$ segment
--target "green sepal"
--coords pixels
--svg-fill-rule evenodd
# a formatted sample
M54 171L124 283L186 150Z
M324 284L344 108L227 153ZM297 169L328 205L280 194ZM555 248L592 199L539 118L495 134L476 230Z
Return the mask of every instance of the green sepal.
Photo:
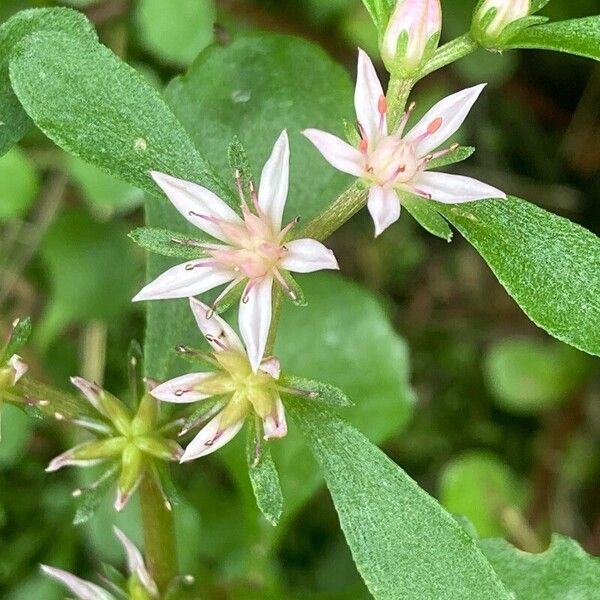
M216 396L202 401L199 407L192 412L183 424L180 435L184 435L201 424L203 423L216 414L215 408L217 404L221 403L224 398L220 396Z
M227 311L233 306L238 304L247 285L247 280L242 280L237 284L226 294L220 299L218 304L215 308L216 314L221 314Z
M252 174L247 154L245 149L240 139L235 135L230 144L228 150L228 158L232 173L239 172L242 188L245 192L248 190L250 183L255 181Z
M91 519L98 509L103 499L108 491L116 481L117 468L113 467L105 472L95 483L88 487L77 490L76 501L76 510L73 519L73 525L82 525Z
M182 503L182 496L176 487L172 476L171 476L168 463L157 461L153 461L149 468L150 475L154 478L166 501L172 506Z
M360 135L354 122L344 119L343 122L344 134L346 139L350 145L354 147L358 147L361 139Z
M137 437L135 443L138 448L144 453L163 461L172 461L177 459L181 454L181 447L174 440L163 438L157 435L145 435L147 436Z
M191 364L196 365L200 365L203 367L209 367L209 369L221 369L220 365L210 352L203 351L189 346L179 346L177 349L178 355Z
M111 565L107 563L101 563L101 571L103 576L111 587L114 586L116 591L117 588L122 591L126 589L127 583L127 578L117 569Z
M164 256L188 259L195 259L204 257L208 254L200 245L208 243L215 243L215 240L208 235L204 237L198 236L190 236L186 234L175 232L164 229L149 227L141 227L131 231L128 235L134 242L147 251Z
M129 435L131 428L132 415L128 408L117 398L108 391L101 389L99 397L99 402L107 417L118 431L120 433L125 436Z
M121 461L122 465L118 485L118 489L121 496L128 499L135 490L143 475L144 465L144 454L138 447L133 444L129 444L123 451Z
M137 411L131 422L131 432L133 436L141 435L145 435L151 432L155 429L158 422L160 410L160 404L158 400L148 393L141 398Z
M29 317L22 319L15 320L11 334L0 356L0 365L4 365L12 356L19 353L26 343L31 333L31 319Z
M286 291L285 295L291 302L297 306L301 307L305 307L308 303L302 290L300 286L295 279L288 271L282 270L280 272L282 276L289 288L291 294Z
M287 392L283 391L283 395L291 395L296 396L301 400L305 399L309 402L314 403L320 403L328 406L341 407L349 407L354 404L343 391L333 385L305 378L293 376L284 375L277 381L281 386L299 393Z
M451 151L444 155L427 162L427 170L430 170L461 162L471 157L475 151L475 148L470 146L459 146L459 147Z
M453 237L453 232L448 223L439 213L436 209L433 201L425 199L409 193L401 193L401 203L418 223L428 232L450 243Z
M379 37L383 36L387 27L392 12L397 0L362 0L373 21L379 32Z
M70 454L70 458L77 461L100 460L110 459L122 454L128 442L126 438L122 437L115 437L106 439L87 442L75 447Z
M274 526L278 525L283 509L283 498L278 473L267 443L262 439L261 430L256 418L251 418L248 423L247 432L246 454L249 477L258 507L269 523Z

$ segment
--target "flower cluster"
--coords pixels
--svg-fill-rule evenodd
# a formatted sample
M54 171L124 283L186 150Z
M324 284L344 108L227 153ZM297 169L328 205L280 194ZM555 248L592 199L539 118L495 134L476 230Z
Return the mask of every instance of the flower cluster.
M290 150L288 136L285 130L279 137L262 172L258 189L250 181L245 190L239 171L234 175L240 202L239 211L201 185L158 172L149 174L183 217L213 239L192 243L201 256L168 270L143 288L133 301L188 298L196 321L213 353L195 352L212 370L185 374L154 388L151 394L160 401L174 404L213 401L184 427L184 434L197 425L205 425L187 447L180 461L187 461L211 454L234 437L251 414L261 421L265 439L281 438L288 432L280 392L303 393L299 390L286 390L279 382L279 361L268 354L267 345L272 322L274 283L279 284L292 299L297 299L297 285L289 272L304 273L339 267L333 253L318 240L293 237L294 220L282 228L282 221L288 190ZM415 195L426 201L454 204L489 198L506 198L502 191L469 177L430 171L433 161L457 150L458 144L439 149L459 129L484 88L483 84L452 94L435 105L415 124L409 128L414 102L394 124L387 105L395 100L386 96L369 56L359 49L355 104L359 136L355 145L321 130L307 129L303 132L333 167L357 177L368 192L368 207L378 236L399 218L404 195ZM399 0L380 42L383 61L393 74L415 74L438 46L441 27L440 0ZM242 340L217 313L223 299L242 286L238 320ZM192 298L220 286L226 286L210 306Z

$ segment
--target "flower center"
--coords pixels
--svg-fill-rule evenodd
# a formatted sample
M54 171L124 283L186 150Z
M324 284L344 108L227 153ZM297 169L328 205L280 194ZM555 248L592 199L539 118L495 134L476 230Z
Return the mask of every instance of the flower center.
M413 178L418 170L418 161L413 144L406 142L395 136L385 136L378 140L366 154L364 168L368 178L373 182L382 186L391 186L409 181Z

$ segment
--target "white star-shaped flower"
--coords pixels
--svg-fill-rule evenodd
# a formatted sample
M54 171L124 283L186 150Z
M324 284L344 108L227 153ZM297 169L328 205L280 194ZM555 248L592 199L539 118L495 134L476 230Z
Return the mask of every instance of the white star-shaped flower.
M282 228L282 218L288 191L289 169L289 141L285 130L276 141L272 154L263 169L258 192L250 185L251 206L246 202L239 175L237 180L241 201L241 216L215 194L200 185L157 172L150 174L180 213L191 223L214 238L216 242L200 245L207 257L175 266L150 283L135 297L134 301L192 297L224 284L228 284L216 302L241 282L246 282L238 315L240 328L254 372L258 370L264 353L272 316L272 287L276 280L293 298L294 294L287 279L287 272L307 273L327 269L338 269L338 264L331 250L314 239L297 239L286 242L286 237L297 220Z
M409 192L428 199L451 204L491 198L507 198L502 191L472 178L457 175L427 171L429 162L451 151L455 147L435 152L438 147L458 130L485 86L479 85L451 95L436 104L408 133L404 132L414 105L404 114L398 129L388 132L386 98L370 58L364 51L359 50L358 71L355 95L355 105L361 139L358 148L329 133L314 129L307 129L303 133L317 148L331 165L340 170L360 178L369 185L368 209L375 223L376 236L380 234L399 218L401 209L398 192Z

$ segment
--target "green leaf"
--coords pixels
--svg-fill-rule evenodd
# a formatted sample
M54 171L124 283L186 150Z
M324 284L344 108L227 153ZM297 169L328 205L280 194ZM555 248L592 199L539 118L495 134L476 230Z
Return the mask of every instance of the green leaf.
M27 212L38 196L40 181L38 173L34 164L20 148L15 146L8 151L4 156L0 157L0 222L25 216Z
M31 319L29 317L22 319L17 319L13 324L13 328L9 339L0 356L0 365L2 365L15 354L18 354L26 344L30 336L32 327Z
M543 342L533 339L522 338L502 340L492 347L486 355L484 366L487 383L500 407L518 414L535 414L553 408L569 399L585 381L589 372L591 358L586 355L566 345L556 342Z
M600 60L600 16L591 16L578 19L550 23L534 26L521 31L507 43L506 48L520 48L553 50Z
M258 507L269 522L274 526L278 525L283 509L283 497L275 464L272 458L268 444L261 438L254 419L250 419L247 428L247 435L246 454L249 476Z
M431 201L412 194L402 194L401 203L419 224L430 233L448 242L452 242L453 233L447 222L439 213Z
M119 180L104 172L97 167L88 163L77 157L69 155L67 159L67 167L71 177L80 189L84 199L90 205L90 209L104 219L111 217L115 213L121 213L128 212L142 204L143 200L143 194L141 190Z
M513 547L504 540L491 539L479 541L480 547L508 589L513 593L516 600L537 600L542 598L546 600L593 600L597 598L600 587L600 558L589 555L573 540L555 533L548 551L538 554L528 554Z
M318 381L325 381L342 391L355 404L343 409L343 417L362 430L373 443L380 443L402 430L411 415L414 398L409 383L408 351L403 341L392 328L385 312L376 298L359 286L335 274L315 273L304 277L301 282L308 301L308 307L298 308L289 303L284 306L279 334L275 347L275 355L279 357L284 371L289 369L295 375ZM285 517L290 518L316 491L322 483L322 478L312 460L307 460L304 444L297 431L291 428L284 443L273 445L273 453L280 470L281 482L286 500ZM320 400L302 399L304 403L319 405Z
M369 442L361 433L322 407L294 401L288 403L293 422L301 429L313 454L319 462L338 513L341 525L359 571L374 598L384 600L403 598L472 598L497 600L510 597L474 541L453 518L380 450Z
M329 406L346 407L353 406L352 402L343 391L336 387L329 384L300 377L290 376L284 376L278 381L282 385L291 390L297 390L306 393L306 396L302 394L296 394L303 398L308 402L322 403Z
M198 153L185 131L154 88L138 73L118 58L104 46L61 33L40 32L28 37L12 51L10 73L14 90L26 110L43 132L62 148L120 179L156 195L159 190L148 174L153 169L212 186L215 192L222 192L210 172L210 168ZM162 196L161 203L168 203Z
M352 86L347 73L317 46L300 38L271 34L241 34L228 46L212 46L202 53L186 74L174 80L165 91L166 99L197 145L227 181L233 183L233 175L229 163L228 150L231 141L236 135L247 152L251 170L258 178L280 132L287 128L290 137L291 155L289 197L286 206L286 223L299 214L306 223L344 190L351 178L332 169L300 131L305 128L314 126L343 136L343 118L353 118Z
M481 537L504 536L505 532L503 517L503 511L508 508L516 507L521 508L524 500L522 485L508 465L493 453L486 451L471 451L453 460L445 466L440 476L439 500L446 509L455 514L467 517Z
M476 148L469 146L459 146L459 147L442 156L435 158L427 163L427 170L437 169L438 168L461 162L469 158L474 154Z
M239 138L235 136L229 146L228 151L229 164L232 173L240 172L239 173L243 191L246 193L251 182L255 183L256 181L253 176L251 170L247 153Z
M600 321L600 238L580 226L515 197L504 201L491 200L454 206L439 205L438 209L478 251L490 266L499 280L532 321L560 340L591 354L600 355L600 329L597 325Z
M199 53L213 41L213 26L216 19L216 11L212 0L138 0L135 15L142 45L150 52L159 58L177 65L189 65Z
M4 154L7 150L24 136L32 126L32 121L23 109L19 101L13 92L9 78L9 59L11 51L18 42L35 31L61 31L86 40L96 41L96 34L88 20L79 12L64 8L52 8L48 9L36 9L21 11L11 18L0 27L0 155Z
M212 238L206 237L202 238L202 232L197 229L198 235L191 237L177 232L151 227L140 227L128 233L129 237L137 244L146 250L163 256L176 257L190 260L205 255L205 251L199 245L209 241L214 242Z
M388 22L397 0L362 0L374 23L382 36L387 26Z

